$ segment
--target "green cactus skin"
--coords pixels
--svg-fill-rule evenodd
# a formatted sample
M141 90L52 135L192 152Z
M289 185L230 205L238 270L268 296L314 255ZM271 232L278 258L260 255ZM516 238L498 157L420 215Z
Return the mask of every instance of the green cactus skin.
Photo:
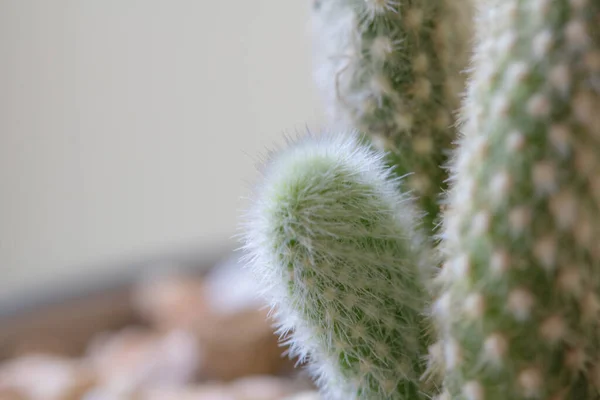
M264 183L256 197L254 209L249 215L244 235L245 246L251 267L262 282L273 307L280 333L291 346L290 354L306 360L326 400L409 400L430 399L424 391L431 390L434 383L419 381L426 368L424 359L429 343L428 321L425 317L429 295L423 284L433 273L434 262L427 262L432 250L419 236L419 226L411 199L399 191L400 180L385 163L385 154L365 145L356 134L308 135L271 159L265 171Z
M445 288L432 307L442 330L446 373L444 399L477 400L523 400L528 399L583 400L600 398L600 242L600 49L600 0L481 0L477 20L477 43L473 63L473 73L464 104L464 120L456 158L453 162L451 191L442 234L444 258L447 262L439 278Z
M332 120L368 134L378 148L388 151L390 164L395 164L400 175L410 174L406 181L410 190L419 198L419 204L426 213L423 221L430 231L436 222L439 210L439 195L446 187L447 172L439 166L447 164L447 155L456 136L453 126L453 113L460 107L459 96L464 86L461 71L467 66L472 5L469 0L322 0L315 2L313 19L315 79L322 92Z

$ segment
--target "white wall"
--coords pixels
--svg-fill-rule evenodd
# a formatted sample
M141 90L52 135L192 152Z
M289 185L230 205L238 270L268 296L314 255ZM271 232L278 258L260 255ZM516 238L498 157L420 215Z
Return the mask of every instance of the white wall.
M0 0L0 277L5 288L51 278L70 276L82 267L179 248L220 245L234 233L238 211L245 203L241 199L257 176L253 164L265 147L281 141L282 133L317 125L320 107L311 82L308 19L310 1L254 0Z

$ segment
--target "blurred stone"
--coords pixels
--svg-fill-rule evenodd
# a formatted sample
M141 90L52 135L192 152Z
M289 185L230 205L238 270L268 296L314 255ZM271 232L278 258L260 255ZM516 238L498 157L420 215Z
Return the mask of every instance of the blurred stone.
M248 269L244 268L237 254L224 260L209 271L204 278L204 282L207 304L212 312L221 315L231 315L250 310L262 309L265 305L264 301L259 297L260 288Z
M9 398L19 399L18 395L31 400L72 400L79 399L94 383L94 375L80 363L73 360L43 355L18 357L0 366L0 392Z
M161 330L186 329L202 321L210 311L205 296L205 290L201 278L177 274L150 277L140 283L133 291L133 306L140 315L154 327Z
M234 395L236 400L279 400L293 393L297 390L293 382L288 379L277 378L270 376L258 376L254 377L249 377L240 379L231 383L229 388Z
M101 385L119 389L123 391L132 390L143 387L154 387L182 385L193 381L196 376L200 362L200 353L195 336L183 330L158 333L138 328L129 328L120 332L99 337L90 346L87 359L92 367L96 372Z
M213 384L209 383L192 387L182 388L154 389L142 391L135 399L146 400L280 400L300 390L298 384L291 379L268 376L254 376L240 379L227 384Z
M280 400L322 400L318 392L314 391L306 391L299 393L286 397Z
M73 351L73 346L66 340L56 337L38 337L35 338L27 337L21 340L13 346L13 355L18 357L21 356L25 356L33 354L40 354L60 356L67 357L76 355L76 351Z
M28 400L28 399L21 391L14 389L0 389L0 400Z
M139 398L133 392L116 388L110 387L96 386L88 391L82 395L81 400L130 400Z
M239 400L222 385L207 384L193 387L170 389L157 389L144 391L136 398L140 400Z
M247 310L231 315L212 315L197 326L195 331L203 350L203 361L200 373L202 378L212 380L223 380L227 381L250 375L280 374L289 372L293 367L293 363L282 355L283 348L279 344L278 338L274 335L273 330L267 319L267 311L255 310Z

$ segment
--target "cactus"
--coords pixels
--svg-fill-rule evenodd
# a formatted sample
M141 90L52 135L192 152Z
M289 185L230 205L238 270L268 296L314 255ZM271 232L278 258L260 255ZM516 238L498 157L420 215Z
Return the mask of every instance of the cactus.
M399 191L400 180L385 163L385 154L364 144L357 134L310 135L294 143L267 163L263 185L255 199L255 207L248 217L244 240L250 264L265 287L265 293L273 306L280 333L290 345L290 353L307 361L326 399L353 400L425 400L432 383L419 381L426 368L423 358L429 345L428 322L423 316L429 296L423 283L432 272L431 252L419 234L418 220L411 199Z
M447 161L446 155L456 135L452 125L452 113L459 108L459 95L463 85L460 71L467 66L471 0L321 0L315 2L314 18L315 78L324 95L331 118L344 126L356 129L369 135L376 146L389 152L389 163L397 165L396 172L401 175L411 174L407 179L408 187L419 199L419 204L426 213L424 220L427 229L433 230L439 210L439 193L445 189L446 171L439 167Z
M452 188L442 236L444 256L447 262L439 278L444 288L433 308L443 332L446 375L444 399L477 400L568 399L583 400L600 398L600 248L597 243L600 229L600 36L599 28L600 2L596 0L481 0L472 77L464 104L464 121L458 151L452 167Z

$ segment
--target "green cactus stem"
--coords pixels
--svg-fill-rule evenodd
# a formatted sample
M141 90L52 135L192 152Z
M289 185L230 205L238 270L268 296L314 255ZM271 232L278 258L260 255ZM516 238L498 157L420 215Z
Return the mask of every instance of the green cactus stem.
M446 375L444 399L477 400L573 399L584 400L600 398L600 242L600 47L600 2L596 0L480 0L474 69L464 105L464 122L457 155L453 163L452 188L442 236L444 256L447 262L440 277L444 290L433 307L443 332Z
M459 108L459 96L464 86L461 71L467 66L472 6L470 0L323 0L315 2L314 17L315 80L323 93L330 116L335 122L368 134L377 147L388 151L390 163L397 166L396 171L401 176L409 174L406 187L418 197L420 208L426 212L424 220L427 229L432 230L439 212L439 195L446 187L447 172L439 166L447 163L447 155L456 136L453 126L453 113Z
M419 235L419 223L410 198L398 191L400 180L385 163L385 154L364 144L356 134L324 134L319 136L309 135L273 157L266 167L264 180L245 228L245 248L249 252L250 264L262 282L273 307L279 330L291 347L291 353L308 362L309 370L313 373L325 399L350 400L419 400L430 399L431 382L419 381L426 369L423 356L429 347L428 323L424 316L429 296L423 283L431 273L430 250Z

